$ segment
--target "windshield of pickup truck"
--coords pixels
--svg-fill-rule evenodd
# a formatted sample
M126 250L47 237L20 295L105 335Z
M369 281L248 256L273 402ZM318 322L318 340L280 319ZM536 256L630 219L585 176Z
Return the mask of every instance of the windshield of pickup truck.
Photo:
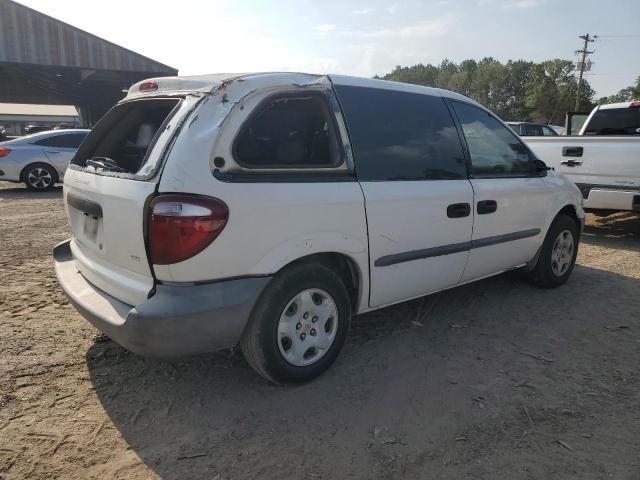
M618 108L614 109L601 109L596 112L588 124L584 134L587 135L640 135L640 108Z

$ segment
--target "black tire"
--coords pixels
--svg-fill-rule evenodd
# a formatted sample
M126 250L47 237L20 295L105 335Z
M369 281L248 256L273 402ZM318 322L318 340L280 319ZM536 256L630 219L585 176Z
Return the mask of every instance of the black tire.
M547 233L536 265L533 270L529 273L529 279L537 285L546 288L555 288L565 283L571 274L575 265L579 243L580 231L574 219L564 214L559 214L552 223ZM554 247L561 234L566 237L567 232L572 236L573 248L571 252L564 252L566 255L565 259L569 262L564 269L559 269L557 261L552 256L554 252Z
M22 173L22 180L29 190L38 191L42 191L51 190L59 179L56 170L52 166L45 163L35 163L27 166Z
M249 365L259 374L266 379L277 384L300 383L308 381L322 374L334 362L345 343L351 323L351 304L349 294L340 276L330 268L320 264L302 263L293 265L278 273L262 293L252 312L247 326L240 342L241 349ZM336 330L331 344L317 361L309 365L297 366L289 362L281 352L281 347L285 348L284 344L278 344L286 339L279 339L278 328L281 316L285 314L285 310L299 293L312 289L318 289L328 294L337 310ZM310 326L305 324L301 331Z

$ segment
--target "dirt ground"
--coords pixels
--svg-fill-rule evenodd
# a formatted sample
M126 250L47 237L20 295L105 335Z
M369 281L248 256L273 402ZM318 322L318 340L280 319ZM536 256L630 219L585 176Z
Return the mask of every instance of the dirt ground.
M534 288L510 273L356 318L349 343L331 370L315 381L299 387L277 387L264 383L239 356L227 351L170 362L139 358L110 342L93 343L94 329L69 305L55 281L50 254L53 245L69 236L59 191L33 194L16 185L0 186L0 479L100 478L239 479L445 478L456 479L640 479L640 218L622 214L600 219L590 216L574 273L568 284L551 292Z

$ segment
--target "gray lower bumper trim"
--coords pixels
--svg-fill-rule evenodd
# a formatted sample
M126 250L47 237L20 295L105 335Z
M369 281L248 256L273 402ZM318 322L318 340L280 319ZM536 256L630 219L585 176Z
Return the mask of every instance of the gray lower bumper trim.
M76 308L87 320L115 341L133 352L147 356L170 357L218 350L235 346L239 341L255 302L271 277L237 279L201 285L157 285L154 295L136 308L123 303L94 287L75 269L68 241L56 246L53 252L56 274L65 293Z

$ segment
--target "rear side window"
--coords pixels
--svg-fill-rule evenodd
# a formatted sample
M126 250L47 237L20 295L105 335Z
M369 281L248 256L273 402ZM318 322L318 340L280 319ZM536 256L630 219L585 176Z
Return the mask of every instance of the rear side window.
M558 135L556 131L551 128L546 126L542 126L541 128L542 130L542 134L545 136L556 136Z
M87 135L87 133L74 133L70 134L64 134L51 137L40 140L34 143L41 146L61 148L76 148L80 145Z
M598 109L588 124L584 133L587 135L640 135L640 108Z
M100 166L106 170L127 173L136 173L142 166L155 137L160 128L180 101L180 99L149 99L129 102L118 105L108 112L94 128L78 151L72 162L77 165L86 166L88 160L90 165Z
M388 90L337 85L336 89L341 105L344 111L353 149L358 178L363 181L463 179L467 176L464 152L453 120L443 100L439 97Z
M243 126L234 144L234 158L241 165L248 168L314 168L333 167L343 163L333 120L324 94L317 92L300 93L280 95L272 97L258 106Z
M531 174L531 167L529 151L512 130L499 122L494 116L483 110L467 103L452 101L453 106L460 123L467 143L471 160L471 172L474 177L490 177L527 176Z

